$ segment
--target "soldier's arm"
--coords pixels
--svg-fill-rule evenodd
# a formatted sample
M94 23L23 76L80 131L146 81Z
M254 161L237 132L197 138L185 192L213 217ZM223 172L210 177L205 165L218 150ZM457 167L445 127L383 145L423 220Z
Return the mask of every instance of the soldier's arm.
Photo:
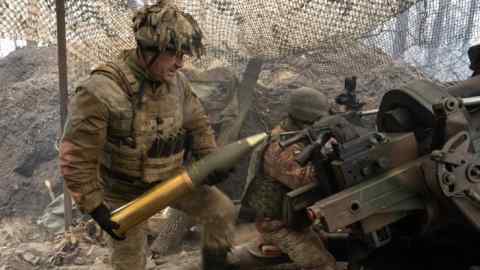
M202 157L211 153L216 150L217 147L213 130L210 124L207 116L199 98L194 94L189 83L185 80L182 81L185 88L184 111L184 127L191 142L190 146L193 154L198 157Z
M69 114L60 147L60 170L69 191L82 212L86 213L90 213L102 203L103 199L103 194L97 174L99 156L106 139L108 112L107 107L91 93L83 88L79 88L69 107Z
M314 174L314 170L311 165L303 166L299 165L295 160L296 156L300 153L303 148L298 144L293 144L282 151L278 142L275 142L265 151L265 158L269 160L274 160L275 162L274 166L264 166L264 171L285 185L292 189L298 188L313 182L315 178Z

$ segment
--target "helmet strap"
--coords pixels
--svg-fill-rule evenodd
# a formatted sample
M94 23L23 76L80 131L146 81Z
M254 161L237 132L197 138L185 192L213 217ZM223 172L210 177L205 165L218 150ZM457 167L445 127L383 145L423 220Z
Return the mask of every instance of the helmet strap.
M150 68L157 59L159 57L160 53L158 50L155 55L153 55L155 56L151 58L147 64L147 68L149 68L150 70Z
M147 58L141 46L137 47L137 57L141 57L146 65L147 70L147 73L150 73L150 69L153 64L157 59L161 53L159 52L161 51L156 51L155 55L150 59L149 59L147 63Z

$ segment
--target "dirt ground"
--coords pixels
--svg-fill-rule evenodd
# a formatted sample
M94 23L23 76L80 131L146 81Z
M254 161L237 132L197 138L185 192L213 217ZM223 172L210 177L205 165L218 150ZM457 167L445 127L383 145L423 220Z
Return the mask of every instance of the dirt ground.
M109 269L107 247L86 236L81 215L78 217L79 223L75 237L79 245L62 252L64 234L54 234L37 225L37 221L50 200L44 180L49 180L52 184L54 195L61 194L61 185L56 161L57 153L55 147L59 132L59 103L56 58L56 48L24 48L15 51L0 60L0 136L0 231L0 270L27 269ZM240 133L241 137L270 129L285 115L283 110L288 94L301 86L309 86L325 93L333 100L343 89L343 79L333 74L324 74L305 58L284 59L281 64L269 63L265 64L256 88L254 104ZM413 68L406 68L399 64L395 64L385 67L380 67L358 78L358 96L367 104L366 109L375 108L384 92L394 87L398 87L419 76ZM212 84L194 84L194 89L202 99L214 126L220 121L226 98L225 90L230 79L237 73L224 68L207 71L203 73L204 78L214 78L220 83ZM198 259L198 234L193 232L185 241L178 253L149 261L150 269L174 270L195 263ZM235 199L241 194L249 158L245 158L238 167L235 175L228 182L221 185L228 195ZM244 240L252 236L250 230L240 228L237 237Z

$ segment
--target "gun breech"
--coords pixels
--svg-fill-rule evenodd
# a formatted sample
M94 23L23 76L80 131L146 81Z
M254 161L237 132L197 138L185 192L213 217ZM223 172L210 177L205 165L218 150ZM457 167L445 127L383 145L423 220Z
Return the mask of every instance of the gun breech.
M321 221L325 227L327 232L333 232L346 227L356 222L362 221L373 215L378 214L397 212L403 212L416 209L421 209L424 207L418 200L418 190L413 189L411 185L405 185L405 182L411 182L423 177L421 170L421 165L424 160L429 159L428 155L391 170L370 180L344 190L334 195L317 202L307 209L310 219L317 219Z

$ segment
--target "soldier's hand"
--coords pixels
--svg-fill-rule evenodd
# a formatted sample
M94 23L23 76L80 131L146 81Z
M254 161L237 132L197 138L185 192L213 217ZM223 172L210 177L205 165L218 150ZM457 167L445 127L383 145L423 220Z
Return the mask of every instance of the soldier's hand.
M224 170L216 170L209 174L207 178L204 183L208 185L215 185L226 180L234 171L234 168L230 168L232 169Z
M116 234L113 230L119 228L120 226L116 223L112 221L111 222L111 218L110 211L103 203L93 211L90 214L90 215L104 231L108 233L113 239L118 240L124 240L125 238L124 236L120 236Z

